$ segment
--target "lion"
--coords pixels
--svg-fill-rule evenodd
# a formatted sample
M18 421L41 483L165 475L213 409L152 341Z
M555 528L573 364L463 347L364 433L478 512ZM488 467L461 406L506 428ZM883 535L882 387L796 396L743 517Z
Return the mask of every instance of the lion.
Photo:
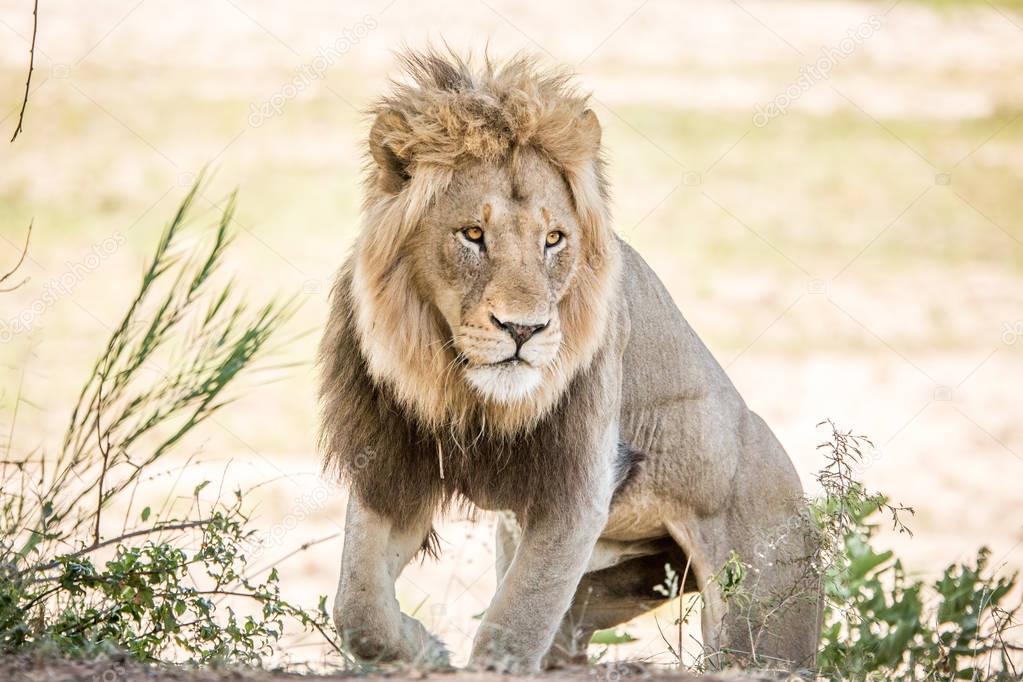
M334 621L349 651L362 659L447 665L447 650L418 621L400 611L393 584L417 553L438 551L432 521L452 503L497 512L497 591L474 638L469 667L522 673L583 660L592 633L622 623L666 602L666 568L675 571L679 591L702 593L702 642L712 663L724 655L796 668L814 664L819 612L801 485L792 463L771 430L747 405L641 256L612 230L598 117L564 71L544 69L535 58L520 55L501 64L427 50L403 55L405 78L373 106L361 231L332 288L330 313L321 345L321 438L326 462L350 487ZM741 599L730 599L720 572L737 557L748 569Z

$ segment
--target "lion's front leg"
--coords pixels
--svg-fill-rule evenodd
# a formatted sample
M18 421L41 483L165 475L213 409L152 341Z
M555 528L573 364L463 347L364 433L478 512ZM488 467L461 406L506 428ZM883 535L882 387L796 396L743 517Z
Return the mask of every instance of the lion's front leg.
M402 569L420 548L430 529L429 516L400 529L389 519L375 512L360 501L353 492L348 504L341 574L333 610L334 619L338 632L349 651L363 660L378 661L398 660L432 666L448 666L448 655L442 644L428 632L420 622L402 613L395 595L395 582Z
M497 669L502 672L523 673L538 671L542 660L550 648L559 625L570 605L581 578L589 563L595 544L606 524L614 487L613 464L617 449L617 428L608 426L575 444L582 450L561 454L586 460L587 477L572 484L556 499L535 499L530 502L522 519L521 535L513 558L488 609L474 641L469 667Z
M549 649L561 620L570 605L573 596L588 563L595 543L606 522L606 510L590 509L571 518L549 518L526 527L514 558L481 624L473 645L470 668L493 668L502 672L525 673L539 670L541 660Z

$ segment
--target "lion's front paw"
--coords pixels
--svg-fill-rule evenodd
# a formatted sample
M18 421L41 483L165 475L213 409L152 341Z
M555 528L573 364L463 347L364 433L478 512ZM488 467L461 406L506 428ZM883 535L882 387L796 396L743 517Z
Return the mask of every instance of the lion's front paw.
M469 662L468 669L476 671L491 671L508 675L531 675L540 671L539 662L533 662L529 660L512 654L506 653L481 657L473 656Z
M504 675L523 676L536 674L540 672L540 664L508 653L503 655L488 657L484 660L470 659L468 668L472 670L485 671L492 671Z
M356 658L367 663L399 662L413 665L420 669L431 670L446 669L450 667L448 651L442 642L426 630L420 622L404 614L397 614L391 619L364 617L350 619L358 625L347 625L342 616L343 610L335 611L335 621L346 650Z
M502 674L525 675L540 672L541 653L533 654L525 653L525 648L521 642L515 642L512 637L488 636L484 633L479 633L474 644L468 667L473 670L491 670Z
M409 659L417 668L431 670L442 670L451 668L449 652L441 640L432 634L417 620L403 614L403 622L402 627L404 638L410 649L415 652Z

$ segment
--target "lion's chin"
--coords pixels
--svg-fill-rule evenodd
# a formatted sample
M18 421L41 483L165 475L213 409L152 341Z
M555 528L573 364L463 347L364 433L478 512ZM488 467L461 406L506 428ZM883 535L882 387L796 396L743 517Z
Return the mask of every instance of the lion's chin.
M542 373L540 369L521 362L513 364L503 364L469 367L464 371L468 382L483 398L502 404L517 402L529 396L538 388L542 380Z

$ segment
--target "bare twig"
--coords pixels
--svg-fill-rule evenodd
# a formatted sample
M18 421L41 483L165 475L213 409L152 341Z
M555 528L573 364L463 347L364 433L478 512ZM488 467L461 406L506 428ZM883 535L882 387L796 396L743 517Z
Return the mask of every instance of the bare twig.
M257 576L271 569L276 567L297 554L306 551L312 547L334 539L340 536L341 532L336 532L327 536L314 540L305 543L269 564L251 572L250 577Z
M24 245L19 259L12 269L0 277L0 286L18 271L24 262L28 252L29 244L33 226L33 222L30 222L27 231ZM12 291L23 285L27 280L27 278L13 286L6 288L0 287L0 293L4 293Z
M654 616L655 624L664 643L668 648L670 654L681 664L682 660L681 651L677 651L671 642L664 633L655 614Z
M33 30L30 51L30 59L24 94L17 126L10 141L14 142L18 135L23 130L23 120L29 97L32 74L34 69L34 59L38 21L38 0L35 0L33 12Z
M683 650L683 637L685 625L688 620L688 613L683 614L683 603L685 599L685 587L691 565L691 556L688 552L686 558L686 563L679 586L679 606L678 635L678 650L681 654Z
M100 543L101 517L104 500L104 488L105 478L109 468L109 458L110 448L109 435L104 448L103 437L100 422L103 407L102 400L102 392L105 375L101 373L97 390L97 403L95 420L97 443L102 456L102 460L98 483L97 503L95 515L94 544Z

